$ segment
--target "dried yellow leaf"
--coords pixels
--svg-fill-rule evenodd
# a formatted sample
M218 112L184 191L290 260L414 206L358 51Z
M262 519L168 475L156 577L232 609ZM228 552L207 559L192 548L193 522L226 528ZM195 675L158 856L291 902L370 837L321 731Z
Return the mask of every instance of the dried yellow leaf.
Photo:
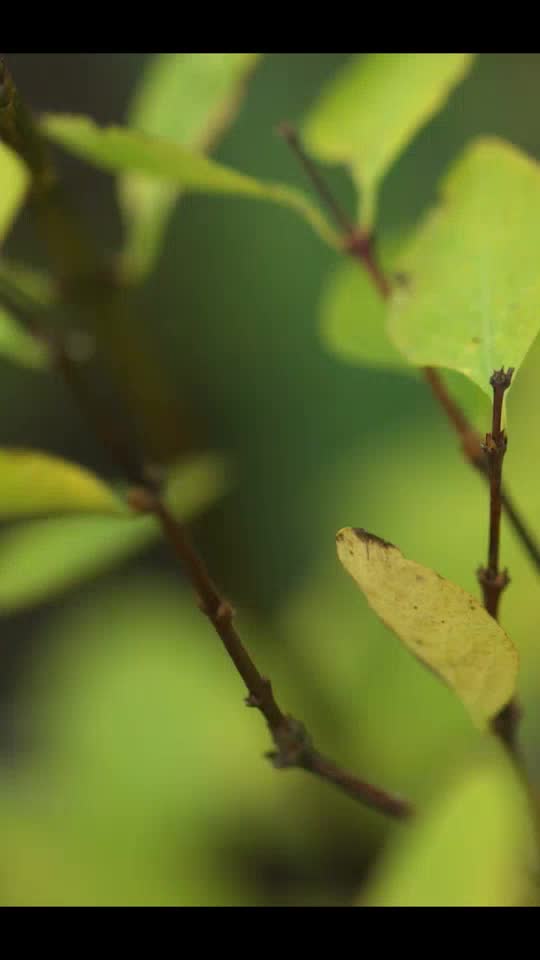
M443 578L434 571L404 557L397 547L362 529L344 528L337 535L337 552L342 564L364 593L369 604L379 617L401 640L409 651L433 671L457 694L471 714L476 725L483 728L511 698L515 691L518 667L518 653L512 642L496 621L488 614L478 600L457 585Z

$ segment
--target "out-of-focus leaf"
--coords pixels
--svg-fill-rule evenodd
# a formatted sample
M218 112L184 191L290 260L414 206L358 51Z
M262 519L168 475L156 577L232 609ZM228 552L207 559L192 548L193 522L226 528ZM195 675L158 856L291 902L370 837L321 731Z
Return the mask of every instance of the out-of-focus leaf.
M75 464L54 456L35 451L0 448L0 518L15 518L48 514L89 514L124 515L127 511L122 502L104 482L91 472Z
M10 613L57 597L70 588L108 570L159 540L161 535L156 521L150 516L103 517L69 516L27 522L0 533L0 613ZM169 506L178 520L186 522L213 503L225 490L228 482L223 462L219 457L206 454L182 461L171 470L166 497Z
M55 598L66 590L113 567L158 539L159 533L152 517L126 518L69 516L33 521L3 532L0 536L0 613L10 613Z
M366 270L357 262L348 261L339 264L332 273L323 292L320 308L321 330L323 339L329 348L341 358L353 364L390 368L413 373L414 369L395 347L386 330L389 307L388 302L383 300ZM378 253L378 257L386 273L392 275L392 265L404 239L400 236L391 238Z
M172 184L176 188L192 192L249 197L272 202L296 212L331 246L340 247L340 241L317 207L313 205L303 193L285 185L260 181L224 166L202 154L165 139L147 136L132 130L115 126L101 128L85 116L50 114L44 117L42 123L44 132L61 146L100 168L115 173L135 172Z
M431 213L398 259L398 267L409 276L409 283L396 291L391 308L389 332L398 348L415 364L447 367L462 372L491 397L490 375L501 366L519 368L540 327L540 279L536 252L539 234L540 210L540 166L508 143L492 138L477 141L466 150L444 180L442 205Z
M347 164L362 195L362 221L365 226L371 225L375 214L377 190L385 174L416 133L444 104L453 88L462 80L472 63L474 54L366 54L350 60L322 94L305 121L304 134L308 148L325 162Z
M23 329L12 315L0 305L0 354L26 367L35 368L42 368L48 365L48 353L45 347Z
M39 730L41 750L31 758L24 777L13 788L0 790L0 829L7 834L0 870L0 903L229 905L258 901L249 871L230 871L230 858L222 858L221 849L245 830L246 818L254 809L265 816L274 837L276 816L283 820L294 795L294 778L280 778L261 755L269 740L264 724L242 709L243 686L207 622L174 577L132 579L120 589L103 586L95 595L61 610L48 630L39 632L45 652L29 682L26 715Z
M14 152L0 141L0 244L4 240L23 201L29 181L29 175L24 164Z
M518 654L510 639L479 602L460 587L426 567L406 559L396 547L361 529L345 528L337 534L338 556L344 567L364 593L369 604L379 617L400 639L409 651L445 681L465 704L477 726L482 727L509 701L515 691L518 668Z
M186 520L201 508L205 507L220 497L230 487L230 470L223 458L215 454L201 454L189 459L180 460L168 468L164 497L171 510L178 520Z
M360 901L360 905L381 906L501 907L530 904L534 896L534 841L522 792L511 771L499 763L484 763L458 776L439 800L402 835L384 858L370 886Z
M145 69L128 114L129 126L145 134L167 138L195 150L208 151L233 120L240 105L247 80L259 58L260 54L208 53L166 54L155 55ZM170 214L179 194L178 187L136 174L129 174L119 179L119 197L124 216L127 234L125 255L126 269L130 277L140 279L148 273L155 261Z
M46 274L30 266L0 257L0 292L11 298L18 305L24 307L28 306L39 309L50 307L55 300L52 282Z

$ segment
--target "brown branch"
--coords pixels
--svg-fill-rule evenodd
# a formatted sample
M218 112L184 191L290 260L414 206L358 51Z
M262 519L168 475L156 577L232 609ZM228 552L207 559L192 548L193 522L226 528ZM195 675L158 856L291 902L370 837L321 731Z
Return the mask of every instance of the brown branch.
M42 312L23 293L24 311L16 304L14 308L24 328L47 352L50 365L59 375L75 401L80 411L92 424L94 431L109 454L112 463L117 466L124 477L131 483L142 483L149 481L134 440L129 444L124 432L119 426L109 410L105 410L97 398L89 391L78 362L73 356L66 338L58 329L52 331L46 328Z
M246 704L259 710L265 718L276 748L268 755L277 768L301 768L338 787L358 801L394 818L403 819L413 814L412 808L408 803L356 778L319 754L301 723L282 712L275 699L270 681L261 675L236 631L232 606L219 593L203 562L190 543L184 531L154 488L151 477L146 477L143 470L83 382L63 339L46 333L33 316L29 324L35 336L48 346L55 366L80 407L88 417L94 430L128 480L141 484L130 491L128 501L134 510L154 515L192 585L201 609L213 626L248 691ZM106 308L117 309L110 272L103 270L92 244L75 223L57 191L56 177L49 160L47 149L29 113L22 103L8 71L0 59L0 136L20 154L32 173L32 191L40 225L45 231L54 258L63 295L82 307L90 291L92 300L112 322L112 317Z
M509 581L507 571L499 571L500 533L501 511L502 466L507 446L506 432L502 429L502 410L504 394L510 385L513 372L512 367L505 373L504 369L494 372L490 380L493 390L492 432L487 434L483 446L486 455L490 487L490 501L488 563L478 571L478 578L482 588L485 608L493 618L497 620L500 595Z
M490 382L493 389L492 430L486 435L483 449L485 453L490 486L490 500L488 546L488 565L479 569L477 575L482 589L484 605L488 613L497 621L501 594L509 582L508 571L499 569L501 512L502 508L502 467L507 448L507 437L502 425L502 417L504 394L511 384L513 369L509 367L506 372L502 369L493 372ZM517 698L513 698L496 716L492 722L492 730L501 740L519 771L523 772L523 764L517 738L521 712Z
M276 749L267 755L277 769L298 768L303 769L336 786L361 803L395 818L404 819L412 815L413 811L409 803L353 776L322 756L314 747L305 727L293 717L284 713L276 701L270 681L260 673L249 653L243 644L234 624L234 612L229 602L223 598L211 578L203 562L189 541L184 530L158 495L144 488L133 488L127 499L134 511L153 514L158 519L165 537L176 555L198 598L199 607L212 625L247 689L246 705L258 709L265 719Z
M392 291L390 280L384 272L376 256L373 236L356 226L337 202L315 165L305 152L293 127L287 123L282 123L277 129L299 160L320 197L343 236L343 250L366 269L374 285L383 299L389 299ZM450 394L441 376L432 366L422 367L423 375L435 398L458 435L466 461L488 479L488 467L480 436ZM540 547L531 534L508 493L501 486L500 501L515 532L536 568L540 571Z
M50 260L60 302L72 313L77 314L77 326L95 338L100 351L100 358L107 369L123 408L123 419L144 444L146 453L159 463L178 453L178 439L182 432L174 397L154 355L154 345L128 304L128 293L123 287L115 265L79 218L64 190L52 159L48 144L22 98L4 61L0 58L0 138L21 157L31 175L29 199L34 221Z

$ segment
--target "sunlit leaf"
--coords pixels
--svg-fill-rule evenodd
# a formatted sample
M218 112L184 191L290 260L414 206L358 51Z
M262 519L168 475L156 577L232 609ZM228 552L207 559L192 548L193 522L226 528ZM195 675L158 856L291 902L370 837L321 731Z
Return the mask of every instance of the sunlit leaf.
M14 152L0 141L0 243L4 240L23 201L29 181L29 175L24 164Z
M260 54L208 53L194 53L174 54L167 53L154 56L146 67L130 108L128 118L129 126L142 133L166 138L195 150L208 151L233 120L240 105L246 82L259 58ZM127 231L125 258L129 275L140 278L149 272L158 253L164 230L180 191L175 186L136 174L129 174L119 180L119 196Z
M484 764L455 778L435 804L403 833L385 856L360 903L365 906L391 906L492 907L525 905L534 901L534 839L530 828L523 794L511 771L498 764Z
M71 516L30 521L0 533L0 613L10 613L56 597L72 587L107 571L161 539L160 529L153 517L128 515L124 517ZM194 457L177 464L170 473L167 492L167 501L176 518L185 523L212 504L227 488L228 480L222 459L208 454Z
M491 396L490 377L494 370L504 366L519 367L540 328L540 279L536 252L540 231L540 166L508 143L495 139L482 139L470 146L454 166L444 181L442 204L431 213L398 260L398 266L409 278L408 284L395 291L388 331L399 349L415 364L441 366L460 371Z
M474 54L404 54L388 53L364 55L351 59L323 92L306 119L304 133L307 147L325 162L348 165L357 186L362 192L362 222L369 226L374 218L377 190L385 174L419 129L443 106L451 91L470 68Z
M272 202L296 212L330 245L339 247L339 240L317 207L312 204L302 192L284 185L259 181L220 164L204 155L165 139L147 136L132 130L115 126L101 128L87 117L71 115L49 115L44 116L42 123L44 132L63 147L97 166L112 173L138 172L191 192L248 197Z
M24 329L8 311L0 306L0 354L24 366L32 368L42 368L47 366L48 360L48 353L45 347L29 334Z
M383 622L396 633L409 651L445 681L465 704L477 726L482 727L509 701L515 691L518 667L518 654L510 639L479 602L460 587L428 568L406 559L396 547L361 529L345 528L337 534L337 548L340 561L364 593L369 604Z
M127 509L107 485L91 472L75 464L54 456L34 451L4 448L0 450L0 519L15 518L48 514L71 514L75 513L123 515Z

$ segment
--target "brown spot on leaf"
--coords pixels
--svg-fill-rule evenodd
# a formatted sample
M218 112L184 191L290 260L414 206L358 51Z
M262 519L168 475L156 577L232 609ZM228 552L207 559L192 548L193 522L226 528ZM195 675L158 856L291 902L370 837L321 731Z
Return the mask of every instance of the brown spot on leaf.
M353 528L353 531L359 540L367 544L372 543L376 543L382 547L395 549L393 544L381 538L374 534L370 533L362 528Z

